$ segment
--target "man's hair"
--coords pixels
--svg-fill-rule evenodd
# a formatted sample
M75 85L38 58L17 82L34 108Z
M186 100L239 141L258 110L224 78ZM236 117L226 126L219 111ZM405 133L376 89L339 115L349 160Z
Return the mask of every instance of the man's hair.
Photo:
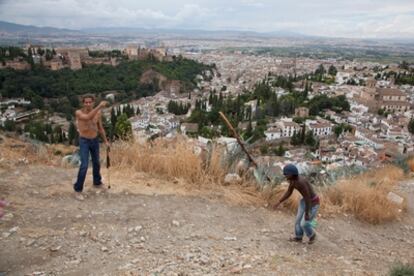
M85 100L85 99L89 98L92 99L93 102L95 100L95 96L91 94L85 94L87 95L83 95L82 98L82 104Z

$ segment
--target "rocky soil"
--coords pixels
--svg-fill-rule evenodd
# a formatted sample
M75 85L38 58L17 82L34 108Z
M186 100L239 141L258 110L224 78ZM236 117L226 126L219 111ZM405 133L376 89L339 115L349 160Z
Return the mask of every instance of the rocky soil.
M89 174L84 193L85 199L80 201L74 197L71 186L77 170L43 166L22 165L10 170L0 169L0 196L11 202L0 222L0 275L231 275L235 274L248 275L385 275L394 262L414 262L414 180L402 183L401 188L406 193L410 203L408 213L401 221L375 226L360 222L348 215L335 218L318 218L318 240L314 245L287 242L293 231L294 215L283 211L273 211L262 207L231 204L222 200L215 200L210 197L158 192L156 187L148 193L148 186L155 181L146 175L140 175L133 188L113 179L113 188L109 190L92 188ZM165 182L169 190L173 191L174 183Z

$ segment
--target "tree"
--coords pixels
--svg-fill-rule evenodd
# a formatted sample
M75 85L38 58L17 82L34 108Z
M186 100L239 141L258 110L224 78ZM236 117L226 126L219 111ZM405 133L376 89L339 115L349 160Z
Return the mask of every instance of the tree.
M308 131L306 134L304 143L310 147L314 147L315 146L317 141L316 140L314 137L313 133L312 131Z
M331 65L328 70L328 74L332 76L335 76L337 74L337 70L335 66L333 65Z
M284 156L284 155L286 151L286 149L282 146L284 145L280 144L279 145L277 149L274 149L274 153L278 156Z
M32 99L32 103L35 108L42 109L44 108L44 102L42 98L43 97L41 97L37 95L35 95Z
M407 61L403 60L399 65L400 68L402 69L409 70L409 63Z
M296 146L302 144L300 136L300 133L296 132L294 132L292 136L290 141L291 145Z
M411 134L414 134L414 118L411 118L408 125L408 129Z
M133 137L132 130L132 126L125 113L124 113L117 118L117 121L115 127L115 136L123 140L128 140L132 138Z
M246 140L250 138L253 134L253 132L252 123L250 119L246 130L244 134L244 139Z
M264 144L260 146L260 150L261 154L265 155L266 154L268 153L268 145Z
M4 129L7 131L15 131L16 129L16 125L15 121L11 120L6 120L4 123Z
M72 145L76 144L76 141L78 137L78 132L73 122L71 122L69 126L68 135L69 144L73 144Z

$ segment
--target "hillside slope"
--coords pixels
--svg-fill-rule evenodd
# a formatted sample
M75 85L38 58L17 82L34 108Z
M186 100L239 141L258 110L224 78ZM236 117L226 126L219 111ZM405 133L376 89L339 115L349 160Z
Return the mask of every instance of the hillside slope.
M236 273L246 275L384 275L395 261L408 262L414 260L414 218L412 205L409 209L409 214L402 221L378 226L365 224L348 217L318 219L319 240L313 245L287 243L293 228L293 215L286 212L268 210L259 206L228 204L216 196L200 193L192 193L179 183L155 179L145 174L137 173L127 182L113 175L111 179L112 190L92 188L89 174L86 183L85 200L79 201L75 199L71 189L71 184L76 174L76 169L67 169L38 165L21 165L8 170L0 169L0 195L12 203L0 223L0 271L10 275L23 275L35 273L41 275L224 275ZM412 203L414 199L414 184L410 181L402 185Z

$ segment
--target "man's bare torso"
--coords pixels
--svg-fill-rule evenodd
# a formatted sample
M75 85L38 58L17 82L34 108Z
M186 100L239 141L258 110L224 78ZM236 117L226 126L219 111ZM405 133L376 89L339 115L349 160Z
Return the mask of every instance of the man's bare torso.
M82 137L90 139L96 138L98 134L98 125L101 114L99 111L92 119L88 120L84 120L77 118L77 126L79 133L80 137ZM79 110L79 111L85 114L87 114L83 109Z

